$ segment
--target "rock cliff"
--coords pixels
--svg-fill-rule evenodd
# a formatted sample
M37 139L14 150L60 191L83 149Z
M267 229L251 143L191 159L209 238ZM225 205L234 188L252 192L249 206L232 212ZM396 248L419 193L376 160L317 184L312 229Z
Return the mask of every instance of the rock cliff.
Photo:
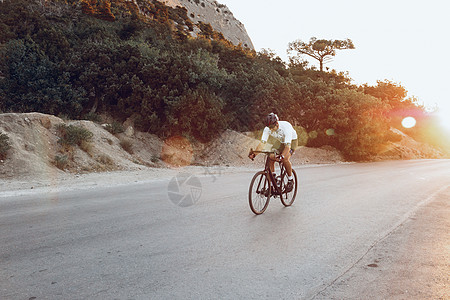
M254 47L250 38L243 24L235 18L230 10L227 6L212 0L158 0L169 6L174 7L178 6L185 7L188 12L188 16L195 25L197 22L209 23L215 31L221 32L226 39L236 45L240 44L244 47L254 50Z

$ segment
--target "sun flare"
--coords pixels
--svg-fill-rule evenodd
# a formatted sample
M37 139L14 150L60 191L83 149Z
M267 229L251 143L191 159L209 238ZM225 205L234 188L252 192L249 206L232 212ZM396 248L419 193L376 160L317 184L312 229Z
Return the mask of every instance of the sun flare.
M441 124L445 129L450 131L450 112L446 111L443 111L439 112L439 117Z
M416 119L412 117L407 117L402 120L402 126L405 128L411 128L415 126L416 124Z

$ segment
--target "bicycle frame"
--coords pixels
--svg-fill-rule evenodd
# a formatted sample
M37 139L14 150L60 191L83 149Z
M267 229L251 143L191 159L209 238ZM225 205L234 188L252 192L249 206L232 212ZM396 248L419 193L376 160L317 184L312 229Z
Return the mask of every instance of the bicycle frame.
M272 187L275 187L276 194L279 195L282 193L281 186L282 185L279 185L276 179L277 178L274 178L273 174L270 169L270 160L274 160L269 155L266 156L265 172L268 173L270 179L272 184ZM283 181L284 176L286 176L286 170L284 164L280 161L275 160L277 162L278 162L280 170L280 176L279 174L280 181Z
M286 171L284 164L282 162L275 159L271 158L271 154L274 154L275 158L277 154L276 152L275 152L260 151L257 153L262 153L266 154L265 163L265 167L264 171L270 180L273 190L275 190L275 195L279 195L282 194L281 186L278 186L276 178L274 178L273 174L270 169L270 161L274 161L278 162L280 169L280 176L279 174L281 181L282 181L287 172Z

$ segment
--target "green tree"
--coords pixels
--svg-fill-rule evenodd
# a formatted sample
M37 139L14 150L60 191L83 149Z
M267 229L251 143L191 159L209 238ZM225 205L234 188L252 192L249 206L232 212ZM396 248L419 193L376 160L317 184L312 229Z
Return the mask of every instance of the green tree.
M334 57L336 54L336 50L351 49L355 49L353 42L349 39L343 40L328 40L322 39L318 40L316 37L312 37L308 43L304 42L300 40L297 40L288 44L288 52L290 53L294 51L298 52L297 56L306 55L315 59L319 61L321 73L323 70L323 65L328 62L331 61L331 57Z
M378 80L376 86L370 86L367 84L363 85L364 89L364 93L368 94L383 100L393 107L397 106L401 102L402 102L407 95L407 90L402 86L391 81L387 80L382 81Z
M73 118L79 117L86 99L84 89L73 87L70 82L69 74L60 70L57 64L51 61L33 40L29 39L22 40L12 40L0 51L0 74L3 74L3 78L0 77L0 110L6 111L29 112L36 111L56 115L63 114Z
M171 134L179 134L181 133L189 135L202 142L207 142L219 136L226 128L227 124L222 112L223 104L222 100L213 93L204 85L203 85L193 91L189 91L181 97L178 102L172 104L170 111L170 117L169 119L172 131Z
M378 81L376 86L363 85L364 93L380 99L389 106L385 113L390 119L390 125L403 130L401 123L405 117L413 117L417 120L422 118L426 115L426 111L424 107L420 105L418 99L414 97L407 97L407 92L406 88L398 84L388 80Z
M335 95L338 101L335 106L331 108L332 117L326 118L330 121L329 126L334 129L335 136L331 135L336 139L336 145L348 159L357 160L369 159L380 152L384 144L388 142L390 135L388 119L384 113L389 107L379 99L362 93L354 89L342 89L336 91Z

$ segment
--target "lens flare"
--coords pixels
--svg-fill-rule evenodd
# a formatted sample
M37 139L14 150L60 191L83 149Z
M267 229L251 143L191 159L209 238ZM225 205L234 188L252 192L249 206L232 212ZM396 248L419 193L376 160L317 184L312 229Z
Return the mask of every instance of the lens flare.
M328 128L325 132L327 136L334 136L335 134L335 130L331 128L329 130Z
M190 142L185 137L179 136L172 136L165 140L161 152L161 159L167 164L172 167L182 167L187 166L191 164L193 159L193 149Z
M318 135L317 131L312 131L308 133L308 135L310 139L314 139L318 137Z
M412 117L407 117L402 120L402 126L405 128L411 128L415 126L416 124L416 119Z
M441 124L446 130L450 130L450 108L446 109L448 110L441 110L438 115Z

